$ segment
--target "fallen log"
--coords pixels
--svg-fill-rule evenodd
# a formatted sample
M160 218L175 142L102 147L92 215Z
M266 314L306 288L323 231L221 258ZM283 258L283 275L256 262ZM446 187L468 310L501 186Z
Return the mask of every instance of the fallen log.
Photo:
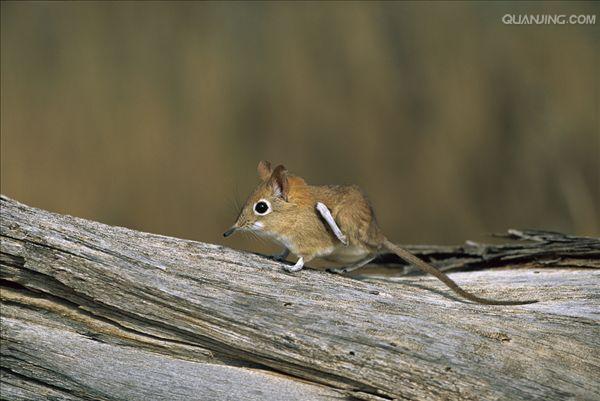
M453 255L450 247L417 247L412 250L438 263L431 253L442 250L448 261L471 260L462 272L450 273L459 284L482 296L501 299L539 299L540 303L522 306L484 306L458 300L443 285L431 277L411 275L384 281L367 282L309 269L296 273L285 273L280 263L261 256L214 245L150 234L39 210L2 196L0 245L2 321L1 398L8 400L52 399L69 400L189 400L193 399L278 400L364 399L527 400L600 399L600 272L598 268L600 240L536 231L512 231L519 243L491 246L467 244ZM524 269L509 269L512 260ZM504 258L488 257L502 251Z

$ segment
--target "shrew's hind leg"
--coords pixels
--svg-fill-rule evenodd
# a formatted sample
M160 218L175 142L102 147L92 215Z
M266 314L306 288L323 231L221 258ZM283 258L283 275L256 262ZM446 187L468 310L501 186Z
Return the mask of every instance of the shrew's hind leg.
M360 268L364 266L374 259L376 257L372 255L369 255L364 258L348 266L347 266L340 268L331 268L326 270L333 273L341 274L350 272Z
M330 227L335 235L344 245L348 245L348 241L347 238L341 230L335 221L329 209L325 204L319 202L315 205L317 210Z

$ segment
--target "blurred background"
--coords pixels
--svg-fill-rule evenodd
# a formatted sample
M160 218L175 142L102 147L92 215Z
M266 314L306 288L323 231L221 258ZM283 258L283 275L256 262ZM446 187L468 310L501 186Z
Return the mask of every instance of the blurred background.
M224 240L220 234L232 224L244 199L257 183L256 166L261 158L284 164L313 184L359 184L369 195L385 233L400 243L451 244L512 228L539 228L592 236L600 236L599 19L595 25L503 25L503 14L598 14L600 8L592 3L387 3L333 3L57 2L1 2L1 192L32 206L135 229L259 251L275 249L240 235Z

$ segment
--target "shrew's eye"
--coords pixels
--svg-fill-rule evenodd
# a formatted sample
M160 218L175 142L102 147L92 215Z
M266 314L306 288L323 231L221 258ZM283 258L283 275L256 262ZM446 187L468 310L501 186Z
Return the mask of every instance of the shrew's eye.
M256 214L263 215L268 214L266 213L270 211L270 205L265 201L261 200L254 205L254 210Z

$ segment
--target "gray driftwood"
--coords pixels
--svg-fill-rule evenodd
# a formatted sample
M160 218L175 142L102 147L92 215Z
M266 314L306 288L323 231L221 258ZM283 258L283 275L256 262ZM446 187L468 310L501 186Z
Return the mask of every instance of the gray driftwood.
M331 400L352 399L377 400L529 400L600 399L600 303L599 240L539 232L513 231L515 237L532 241L493 247L473 244L458 248L422 247L415 249L426 256L442 250L446 261L479 260L477 267L519 265L524 269L492 269L452 273L453 279L473 291L486 297L518 299L539 298L539 304L509 307L483 306L457 300L444 286L431 277L410 275L393 282L365 282L310 269L293 274L283 271L281 264L264 257L219 246L144 233L34 209L4 197L1 201L2 400L52 399L57 400Z

